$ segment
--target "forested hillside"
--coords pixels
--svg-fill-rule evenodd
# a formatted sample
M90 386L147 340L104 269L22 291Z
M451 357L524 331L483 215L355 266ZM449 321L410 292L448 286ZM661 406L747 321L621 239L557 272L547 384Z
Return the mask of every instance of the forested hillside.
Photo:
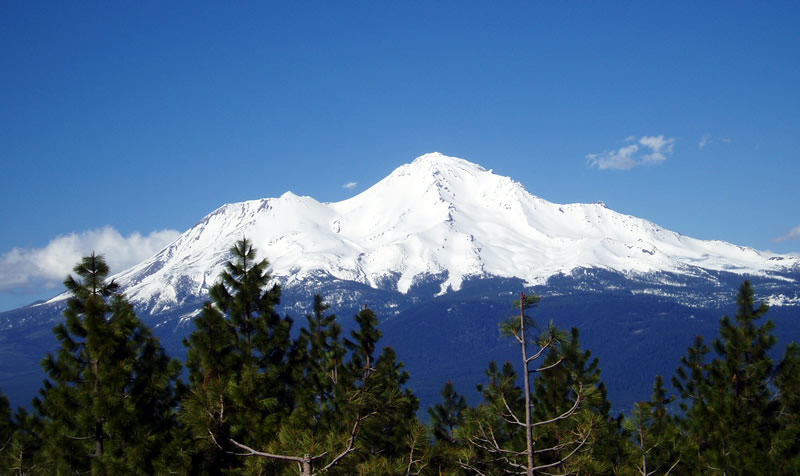
M800 347L794 342L776 354L775 326L766 317L769 307L755 302L753 286L746 280L738 292L736 316L721 318L718 337L709 344L700 337L690 343L673 376L653 376L653 390L624 415L614 414L603 383L600 362L581 346L579 332L536 320L537 297L520 293L515 314L501 323L501 332L518 348L516 361L486 363L485 380L477 389L483 400L471 407L451 381L442 381L441 403L421 410L400 355L382 344L377 314L366 305L357 313L352 331L346 334L321 295L316 296L304 323L276 313L282 290L271 282L267 264L245 238L231 249L232 255L184 343L188 351L185 363L170 357L108 276L109 269L101 255L84 257L64 283L71 294L63 320L54 329L60 347L41 361L48 376L30 410L12 410L7 399L0 397L0 474L373 474L377 475L512 474L797 474L800 470ZM458 353L439 358L459 359Z

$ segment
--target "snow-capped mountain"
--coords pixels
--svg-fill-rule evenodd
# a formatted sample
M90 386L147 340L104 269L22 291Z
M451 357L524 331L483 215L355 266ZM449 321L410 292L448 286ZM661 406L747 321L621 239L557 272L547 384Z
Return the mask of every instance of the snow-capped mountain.
M312 198L288 192L279 197L230 204L220 207L150 259L114 277L131 300L155 314L205 294L223 268L233 242L245 236L252 240L260 253L270 261L273 276L286 287L327 277L405 293L420 280L436 278L439 293L459 289L466 277L519 277L529 284L543 284L548 278L580 268L598 268L638 276L661 272L700 276L712 271L778 277L781 270L800 268L800 257L768 253L719 241L704 241L683 236L642 219L618 213L601 204L554 204L529 193L520 183L462 159L431 153L400 167L378 183L353 198L335 203L321 203Z
M722 242L693 239L598 204L554 204L528 193L519 183L464 160L435 153L416 158L356 197L333 204L294 195L223 205L151 258L114 276L140 316L162 340L171 355L180 356L186 351L181 340L193 329L191 322L230 255L229 250L236 240L247 236L270 262L272 275L284 286L280 311L301 323L314 294L321 293L345 326L353 324L350 316L366 303L379 314L386 344L396 349L413 377L413 386L426 406L438 401L442 382L452 380L465 390L483 381L486 362L511 359L518 352L498 331L497 322L509 314L514 295L527 284L543 298L534 315L541 322L552 320L558 328L581 328L582 343L601 359L606 383L619 409L627 409L651 389L653 375L669 375L696 335L715 336L721 314L731 312L737 290L745 276L753 281L760 299L776 307L770 311L784 341L800 340L800 257L758 251ZM61 319L66 293L48 301L0 314L0 386L18 402L30 401L42 380L41 355L58 347L50 328ZM456 361L441 356L458 355Z

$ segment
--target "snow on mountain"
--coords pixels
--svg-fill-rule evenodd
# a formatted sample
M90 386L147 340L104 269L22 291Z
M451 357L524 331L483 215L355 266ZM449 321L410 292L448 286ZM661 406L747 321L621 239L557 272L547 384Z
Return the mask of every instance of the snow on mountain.
M709 270L763 275L800 265L800 257L758 251L720 241L696 240L665 229L648 221L615 212L602 204L555 204L528 193L520 183L462 159L431 153L400 167L372 187L353 198L335 203L324 203L288 192L279 197L223 205L151 258L115 277L133 303L145 304L153 313L179 304L188 296L203 295L215 281L229 256L228 252L234 241L246 236L253 241L260 254L270 261L273 276L287 287L323 275L379 287L392 286L405 294L416 281L432 275L441 277L441 293L459 289L465 278L475 276L519 277L531 284L543 283L548 277L582 267L595 267L639 274L661 271L696 274Z

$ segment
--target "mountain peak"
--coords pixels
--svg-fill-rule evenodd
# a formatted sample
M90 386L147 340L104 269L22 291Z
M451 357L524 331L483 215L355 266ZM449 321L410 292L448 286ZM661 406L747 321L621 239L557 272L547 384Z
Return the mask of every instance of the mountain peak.
M603 268L629 273L673 272L703 274L705 270L766 274L799 265L800 259L746 249L726 243L697 240L666 230L648 221L615 212L602 204L555 204L530 194L521 184L469 161L435 152L418 157L359 194L343 201L328 204L287 192L278 199L259 200L226 206L209 216L160 253L117 277L133 301L150 303L149 307L175 305L185 293L202 293L223 269L232 241L246 235L271 263L273 276L285 284L298 283L322 275L378 287L390 286L404 293L427 276L439 276L442 292L459 289L464 279L473 276L518 277L531 284L545 282L549 277L579 268Z
M410 164L407 166L414 167L428 167L434 169L439 169L456 168L485 172L486 169L477 164L461 158L445 155L439 152L431 152L418 157Z

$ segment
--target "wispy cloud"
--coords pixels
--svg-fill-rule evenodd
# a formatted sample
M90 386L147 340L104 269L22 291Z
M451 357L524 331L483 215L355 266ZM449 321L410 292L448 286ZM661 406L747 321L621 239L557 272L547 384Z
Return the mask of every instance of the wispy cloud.
M357 185L357 182L349 182L341 186L344 188L350 190L354 189Z
M800 226L796 226L787 233L783 235L777 237L772 240L775 242L782 242L787 241L800 240Z
M166 230L156 231L144 236L136 232L124 237L113 227L108 226L98 229L58 236L42 248L14 248L0 257L0 291L4 291L34 287L57 288L81 258L93 252L104 255L113 273L121 271L148 258L178 237L180 233L174 230Z
M698 144L698 148L702 151L707 144L708 144L711 139L711 135L709 134L705 134L700 140Z
M616 150L595 154L586 155L588 165L600 169L613 169L628 170L641 165L651 165L658 164L666 160L667 156L673 154L675 139L661 136L643 136L637 140L633 135L625 139L626 143L633 142L637 143L624 146Z
M704 134L700 140L698 144L698 149L702 150L709 144L713 142L731 143L732 142L731 138L723 137L714 137L710 134Z

